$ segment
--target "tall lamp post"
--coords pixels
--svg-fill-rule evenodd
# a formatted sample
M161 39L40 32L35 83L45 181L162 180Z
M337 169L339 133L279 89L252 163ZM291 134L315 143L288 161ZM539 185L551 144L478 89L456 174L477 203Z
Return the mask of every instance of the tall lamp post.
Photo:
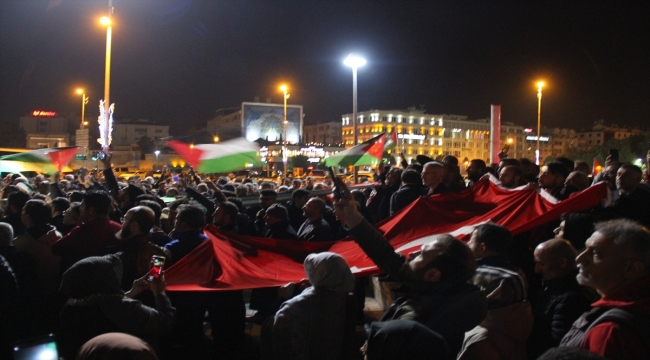
M366 64L366 60L360 57L351 54L344 60L344 64L351 67L353 71L353 146L356 146L358 142L357 122L357 68ZM354 180L354 184L358 184L358 169L355 165L353 174Z
M88 102L90 98L86 97L85 92L83 89L77 89L76 91L77 93L82 95L82 105L81 118L80 129L84 129L84 126L88 124L85 120L85 106Z
M537 124L538 125L537 130L537 145L536 164L539 165L540 163L541 151L540 147L541 129L541 109L542 93L542 89L544 85L544 83L545 82L541 81L537 83L538 87L538 91L537 95L538 101Z
M109 0L108 16L104 16L100 18L100 23L107 27L106 44L105 76L104 99L104 128L105 134L100 134L101 138L105 139L105 143L102 144L103 150L107 151L109 146L111 126L108 127L110 103L110 75L111 59L112 37L112 21L111 16L113 13L112 0Z
M287 85L282 85L279 89L283 91L284 97L283 95L284 101L284 115L283 128L284 126L283 135L283 166L284 166L283 170L283 174L286 179L287 175L287 161L288 163L287 149L287 101L290 96L287 92Z

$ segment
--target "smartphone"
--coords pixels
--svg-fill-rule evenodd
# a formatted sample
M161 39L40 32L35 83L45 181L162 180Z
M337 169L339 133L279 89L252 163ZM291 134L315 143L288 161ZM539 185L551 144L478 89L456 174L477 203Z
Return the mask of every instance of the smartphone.
M329 172L333 182L334 183L334 187L332 191L333 197L336 199L350 199L351 195L349 189L341 179L337 177L335 172L333 168L329 166Z
M82 179L84 179L87 173L87 169L82 167L80 170L80 175Z
M509 144L505 144L502 149L501 152L505 154L507 154L508 153L510 149L510 145Z
M618 161L619 159L619 154L617 149L613 148L612 148L610 149L609 150L609 155L611 156L611 160L614 161Z
M58 360L59 358L56 343L56 339L54 333L42 336L16 342L13 348L13 355L15 360L41 359L46 360Z
M161 256L153 255L151 259L150 271L150 275L149 279L150 281L154 279L154 278L158 278L162 273L164 267L165 261L165 257Z
M100 160L104 160L106 157L106 153L102 151L101 151L97 153L97 159Z

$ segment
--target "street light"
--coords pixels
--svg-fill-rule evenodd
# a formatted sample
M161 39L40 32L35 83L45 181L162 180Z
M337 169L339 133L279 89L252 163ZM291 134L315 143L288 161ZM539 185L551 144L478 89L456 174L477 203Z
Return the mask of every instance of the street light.
M540 154L541 122L541 107L542 93L542 89L544 85L544 81L541 81L537 83L538 87L538 91L537 95L538 99L538 107L537 126L538 124L537 133L537 143L536 164L539 165L540 163L540 158L541 154Z
M351 54L344 60L344 64L351 67L353 71L353 136L353 146L356 146L358 142L357 123L356 125L357 117L357 68L366 64L366 60L360 57ZM358 169L355 165L353 174L354 180L354 184L358 184Z
M156 171L158 168L158 156L160 152L159 150L155 150L154 152L156 157L155 168Z
M81 120L80 129L84 129L84 125L87 125L87 122L85 120L85 106L88 102L89 98L85 96L85 91L82 89L78 89L75 91L79 94L82 94L82 105Z
M218 136L214 136L213 138L213 142L215 143L219 142L219 138Z
M109 146L111 126L108 125L110 104L109 97L110 99L110 75L111 55L112 33L112 23L111 16L113 12L112 0L109 0L109 9L108 16L104 16L100 18L100 23L107 27L106 48L105 73L104 104L104 129L105 133L100 135L101 138L105 139L105 143L102 144L103 150L107 151Z
M284 128L284 132L283 139L284 137L283 148L283 166L284 164L283 174L286 178L287 170L287 164L288 160L287 151L287 100L290 96L287 92L287 85L283 85L279 88L284 94L284 119L283 124Z

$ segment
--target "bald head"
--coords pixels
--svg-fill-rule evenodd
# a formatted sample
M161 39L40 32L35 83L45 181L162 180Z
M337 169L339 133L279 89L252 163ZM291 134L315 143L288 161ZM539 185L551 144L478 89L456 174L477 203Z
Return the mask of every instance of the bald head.
M553 239L542 243L537 246L534 252L535 264L535 272L540 274L545 281L563 277L574 273L576 268L575 259L577 255L576 250L569 241L562 239Z
M4 222L0 222L0 246L10 246L13 238L14 236L13 227L9 224Z

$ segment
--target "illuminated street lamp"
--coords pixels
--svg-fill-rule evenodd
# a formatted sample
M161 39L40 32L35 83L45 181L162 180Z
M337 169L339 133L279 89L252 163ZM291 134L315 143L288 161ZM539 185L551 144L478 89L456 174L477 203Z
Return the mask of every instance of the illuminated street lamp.
M542 93L542 89L544 85L544 81L541 81L537 83L538 87L538 91L537 95L538 99L538 108L537 125L538 125L537 132L537 143L536 160L536 164L538 165L540 164L540 160L541 152L540 154L541 122L541 107Z
M84 129L84 126L88 124L85 120L85 106L88 102L89 98L85 96L85 91L82 89L78 89L75 91L79 94L82 94L82 103L81 120L80 129Z
M109 114L110 104L110 76L112 33L112 23L111 16L113 12L112 0L109 0L109 9L108 16L104 16L100 18L100 23L107 27L106 44L105 77L104 97L103 122L103 126L104 134L100 134L100 138L104 139L102 146L104 151L107 151L110 144L111 133L112 124L109 123L111 115Z
M213 138L213 142L215 143L219 142L219 138L218 136L214 136Z
M351 54L344 60L344 64L351 67L353 71L353 114L352 112L353 120L353 146L356 146L358 142L357 122L357 68L366 64L366 60L360 57ZM355 165L353 174L354 180L354 184L358 184L358 169Z
M288 163L287 149L287 99L291 96L287 92L287 85L283 85L279 88L284 94L284 119L283 123L284 127L284 132L283 139L284 137L283 148L283 166L284 164L283 174L286 178L287 170L287 161Z
M160 152L159 150L155 150L154 152L156 157L155 168L156 171L158 168L158 156Z

